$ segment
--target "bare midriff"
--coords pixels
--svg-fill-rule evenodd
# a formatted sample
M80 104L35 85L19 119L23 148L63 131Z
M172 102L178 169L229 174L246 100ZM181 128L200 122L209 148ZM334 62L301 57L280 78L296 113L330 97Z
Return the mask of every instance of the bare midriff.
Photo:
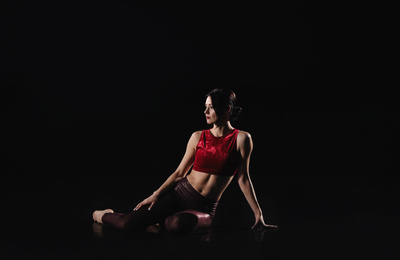
M192 170L188 176L187 174L187 178L189 182L193 187L196 190L202 195L208 198L215 200L219 200L225 190L228 186L232 180L234 176L220 176Z

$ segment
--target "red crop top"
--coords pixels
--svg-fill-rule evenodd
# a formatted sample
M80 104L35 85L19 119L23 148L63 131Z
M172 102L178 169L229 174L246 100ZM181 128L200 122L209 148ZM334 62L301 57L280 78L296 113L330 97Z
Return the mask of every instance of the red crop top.
M220 137L216 137L211 134L210 130L203 130L199 141L196 147L196 153L193 168L193 170L210 174L225 176L233 176L237 173L239 165L239 160L240 158L237 151L237 136L240 130L234 129L234 130Z

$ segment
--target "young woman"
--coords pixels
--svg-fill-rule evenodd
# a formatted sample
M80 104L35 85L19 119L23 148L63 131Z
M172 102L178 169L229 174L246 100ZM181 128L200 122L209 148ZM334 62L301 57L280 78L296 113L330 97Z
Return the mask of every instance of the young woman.
M186 152L176 171L151 195L138 204L130 214L114 213L112 209L98 210L93 213L93 220L123 230L140 229L159 223L169 231L184 232L193 231L200 228L210 227L220 198L236 174L240 188L255 215L255 222L252 228L274 228L278 226L265 224L263 214L256 197L255 192L249 174L249 163L253 145L249 132L238 130L231 125L231 121L235 120L242 109L236 103L236 94L230 90L214 89L206 95L205 108L204 112L207 123L213 125L211 129L194 132L188 142ZM193 165L192 171L188 172Z

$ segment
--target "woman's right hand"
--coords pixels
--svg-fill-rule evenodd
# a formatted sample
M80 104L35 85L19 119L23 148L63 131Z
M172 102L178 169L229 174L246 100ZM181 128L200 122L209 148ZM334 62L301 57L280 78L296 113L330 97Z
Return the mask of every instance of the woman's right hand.
M141 202L138 204L137 205L133 210L135 211L139 209L143 206L149 205L150 204L150 206L148 208L148 210L152 210L151 209L155 203L156 203L158 199L158 195L154 192L152 195L145 199Z

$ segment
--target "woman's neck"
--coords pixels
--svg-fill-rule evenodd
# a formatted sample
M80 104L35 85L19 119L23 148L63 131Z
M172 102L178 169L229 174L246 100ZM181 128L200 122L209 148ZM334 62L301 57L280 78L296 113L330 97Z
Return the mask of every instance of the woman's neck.
M230 121L226 121L219 124L214 123L212 130L213 131L213 135L218 137L221 136L222 136L231 131L234 129L231 124Z

